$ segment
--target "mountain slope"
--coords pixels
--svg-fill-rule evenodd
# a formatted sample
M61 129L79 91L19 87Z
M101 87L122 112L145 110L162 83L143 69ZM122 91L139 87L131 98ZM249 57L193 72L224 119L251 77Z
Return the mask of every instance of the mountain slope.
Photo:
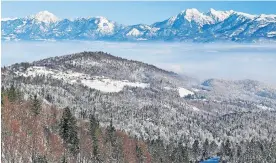
M269 130L259 127L267 123L274 123L274 119L269 116L275 114L276 103L275 99L276 89L262 84L255 81L238 81L208 80L201 84L190 78L186 77L182 77L174 73L163 70L151 65L140 62L128 60L117 57L101 52L85 52L75 54L49 58L30 63L22 63L2 68L2 85L8 88L13 84L24 93L27 99L29 95L38 94L41 99L45 99L59 107L63 107L70 106L75 115L84 115L84 118L93 113L98 116L100 123L104 126L108 125L111 117L113 117L113 123L116 129L121 129L144 140L161 138L166 143L176 140L182 140L186 142L192 142L196 139L203 141L207 138L216 141L223 140L230 137L233 142L244 140L248 140L254 137L260 139L264 138L261 132L266 134L265 139L269 139L275 138L276 128L269 125ZM225 126L232 119L239 119L234 123L239 126L230 130L239 134L233 135L224 135L228 131L223 129L213 130L212 122ZM257 114L264 121L257 125L254 118ZM244 122L240 117L245 114L251 120ZM230 120L221 118L230 114ZM244 129L240 124L251 126L251 127Z
M213 156L219 156L221 160L235 162L245 162L249 160L251 162L275 162L276 156L275 154L276 144L275 140L267 140L253 139L236 143L228 139L221 142L211 141L207 139L202 143L198 144L198 139L191 143L180 140L165 144L160 138L150 141L131 137L123 131L115 130L111 118L110 123L107 127L100 126L98 121L94 114L89 115L89 120L82 114L78 117L73 117L70 108L58 108L48 101L44 99L43 101L33 98L26 100L22 98L22 93L13 87L10 88L1 90L1 110L2 114L1 121L1 144L2 148L1 159L2 162L82 162L86 163L91 162L138 162L158 163L162 161L169 163L180 163L193 162ZM253 116L249 113L242 113L238 116L234 114L225 115L210 122L212 126L216 126L214 134L219 134L219 130L225 130L228 135L239 135L242 130L231 132L227 132L236 128L234 121L240 122L241 126L248 126L242 118L248 121L257 121L255 126L249 126L258 131L264 121L269 123L265 125L268 129L272 127L275 114L267 112L262 112L261 114L257 113ZM71 125L65 121L67 116L72 120L76 121L74 127L75 132L69 132L73 129L68 127L68 133L76 140L73 144L65 140L61 131L65 128L63 124ZM217 121L223 121L227 123L218 125ZM253 135L257 133L248 133L248 135ZM230 144L230 158L228 151ZM268 134L266 130L262 135ZM71 150L72 147L78 150ZM266 120L261 118L266 116Z
M206 13L203 13L194 8L183 10L177 15L163 21L154 23L150 25L141 24L133 25L124 25L111 21L104 17L84 18L79 18L71 20L67 19L59 19L53 14L47 11L41 11L35 15L22 18L17 18L11 19L5 18L1 20L2 24L2 39L5 40L97 40L120 41L143 41L147 40L154 41L192 41L199 42L222 41L232 41L245 42L260 41L264 40L269 41L275 41L276 15L267 15L263 14L259 15L252 15L245 13L229 10L231 11L217 11L213 9Z

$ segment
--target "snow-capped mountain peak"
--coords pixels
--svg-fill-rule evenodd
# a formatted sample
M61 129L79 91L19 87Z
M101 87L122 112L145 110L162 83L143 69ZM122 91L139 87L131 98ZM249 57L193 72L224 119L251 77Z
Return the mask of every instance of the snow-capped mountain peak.
M194 22L201 26L202 26L206 24L212 24L213 22L212 18L208 17L210 16L205 15L196 9L194 8L190 8L192 9L186 9L186 10L181 12L178 16L184 16L185 19L190 22Z
M225 20L227 18L234 12L233 10L227 11L219 11L212 8L210 8L209 13L208 11L207 15L213 18L216 22L220 22Z
M57 17L53 14L47 11L41 11L37 13L34 17L34 19L36 19L38 21L46 23L53 23L58 21L58 17Z
M241 17L249 19L253 19L257 17L257 15L254 15L246 13L234 11L232 14L238 17Z
M130 36L140 36L142 34L138 29L134 28L132 29L125 35Z
M185 18L189 21L195 20L200 18L200 16L201 18L203 14L196 9L194 8L190 8L192 9L187 9L181 12L180 15L184 15Z
M271 15L273 14L270 15L262 14L258 16L258 18L257 16L255 20L258 21L263 21L272 22L276 22L276 15Z
M114 23L109 20L105 17L101 16L97 16L95 20L95 24L99 25L98 26L98 31L102 33L107 34L113 33L115 25Z

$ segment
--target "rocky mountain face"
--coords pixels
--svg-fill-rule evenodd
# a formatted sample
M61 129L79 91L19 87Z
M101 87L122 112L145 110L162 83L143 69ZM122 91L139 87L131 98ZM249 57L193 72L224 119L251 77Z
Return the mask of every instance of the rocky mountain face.
M263 14L259 15L253 15L245 13L233 11L217 11L211 8L208 13L203 13L194 8L180 12L178 15L169 18L163 21L154 23L150 25L143 24L131 25L124 25L111 21L104 17L85 18L69 19L60 19L47 11L41 11L35 15L22 18L6 18L2 19L2 39L5 40L94 40L117 41L187 41L202 42L225 41L247 42L264 41L275 41L276 35L276 15L267 15Z

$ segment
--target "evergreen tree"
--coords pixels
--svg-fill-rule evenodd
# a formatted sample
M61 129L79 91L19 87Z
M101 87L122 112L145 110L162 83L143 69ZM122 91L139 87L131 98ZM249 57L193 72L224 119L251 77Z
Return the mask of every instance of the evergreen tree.
M211 155L215 154L216 150L217 151L218 146L214 140L213 140L210 145L209 148L209 154L213 154Z
M203 145L203 159L206 159L209 155L209 142L207 138L206 139Z
M175 156L174 161L178 163L187 163L189 162L188 151L187 147L185 147L180 143L179 142L177 148L173 153Z
M4 104L3 99L5 94L5 90L3 86L1 88L1 105L3 105Z
M231 145L229 138L228 140L227 138L224 148L225 155L231 157L232 156Z
M11 86L8 91L8 97L9 101L14 102L16 99L16 94L17 96L16 90L14 86L15 85L11 85Z
M242 151L241 146L239 145L237 145L237 158L241 157Z
M111 141L112 145L114 145L114 141L115 131L116 131L114 125L113 127L112 113L111 116L110 124L107 129L108 133L109 140Z
M60 125L60 129L59 131L62 138L66 144L65 143L66 148L68 148L71 152L71 153L75 155L78 152L79 148L79 141L77 133L77 129L76 120L74 116L72 114L69 108L67 107L66 107L63 112L62 118L59 127Z
M199 150L199 141L197 140L195 140L192 146L192 151L195 159L196 161L198 156Z
M90 118L90 132L92 137L93 145L93 155L97 157L98 153L98 143L97 132L99 129L99 121L93 116L95 115L91 115Z
M138 158L138 162L143 162L143 154L141 149L137 144L136 142L136 157Z
M34 95L34 98L32 100L32 111L36 117L40 112L41 110L41 102L38 100L37 95Z

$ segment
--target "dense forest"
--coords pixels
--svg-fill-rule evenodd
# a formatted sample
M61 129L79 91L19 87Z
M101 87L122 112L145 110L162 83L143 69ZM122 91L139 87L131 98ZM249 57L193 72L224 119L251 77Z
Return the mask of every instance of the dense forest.
M32 162L36 163L57 162L106 162L139 163L146 162L167 163L171 162L178 163L198 162L209 157L217 156L221 157L222 162L255 163L267 162L269 163L276 162L276 142L273 138L271 141L265 140L252 139L247 141L233 142L229 139L219 142L211 141L207 139L203 142L197 140L189 142L192 146L188 145L186 141L179 141L172 143L165 143L160 138L148 140L130 136L128 133L117 129L113 126L113 116L110 117L109 125L105 127L101 126L96 116L92 112L87 118L80 115L76 117L73 110L69 107L59 108L54 105L49 101L42 99L35 94L25 98L21 92L13 86L6 88L2 87L1 96L2 128L2 156L2 162L14 163L15 162Z

